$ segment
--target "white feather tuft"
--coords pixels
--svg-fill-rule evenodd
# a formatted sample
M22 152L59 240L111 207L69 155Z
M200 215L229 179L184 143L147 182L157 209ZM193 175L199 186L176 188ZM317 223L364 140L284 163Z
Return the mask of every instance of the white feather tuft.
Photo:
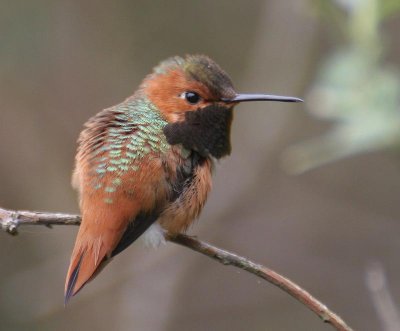
M158 222L156 222L151 225L142 236L144 243L146 247L157 248L162 244L165 244L166 242L164 234L165 234L165 230L162 228Z

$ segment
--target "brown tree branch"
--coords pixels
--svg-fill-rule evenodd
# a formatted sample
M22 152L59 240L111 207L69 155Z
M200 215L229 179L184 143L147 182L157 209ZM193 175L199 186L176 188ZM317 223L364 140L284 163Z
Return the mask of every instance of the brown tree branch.
M332 325L336 330L345 331L353 331L338 315L333 312L302 288L285 277L262 265L253 262L245 258L216 247L192 237L181 234L174 237L166 236L168 241L184 246L216 260L225 265L231 265L249 272L263 279L280 288L303 304L320 317L323 321ZM81 220L80 215L73 215L58 213L53 213L22 211L13 211L0 208L0 225L3 230L13 235L18 234L18 227L24 225L43 225L50 227L53 225L79 225Z

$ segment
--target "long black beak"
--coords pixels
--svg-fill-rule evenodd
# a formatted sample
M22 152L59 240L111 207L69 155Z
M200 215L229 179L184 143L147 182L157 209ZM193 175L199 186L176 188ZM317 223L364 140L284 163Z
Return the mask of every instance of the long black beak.
M303 100L299 98L286 96L282 96L263 94L237 94L232 98L222 98L221 101L229 103L237 102L237 103L241 102L254 101L269 101L290 102L303 102Z

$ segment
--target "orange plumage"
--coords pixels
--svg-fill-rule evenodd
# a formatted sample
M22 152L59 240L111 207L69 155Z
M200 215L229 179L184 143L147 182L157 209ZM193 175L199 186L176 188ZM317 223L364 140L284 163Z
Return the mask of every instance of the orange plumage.
M126 248L153 225L157 224L171 235L185 231L200 213L211 187L212 160L230 154L230 132L233 106L239 102L255 100L300 101L294 98L263 95L238 95L234 90L230 78L215 62L204 56L188 56L184 58L175 57L162 62L143 82L137 92L120 104L102 111L89 120L80 136L72 185L79 191L82 220L72 254L65 286L65 298L66 302L100 271L110 259Z

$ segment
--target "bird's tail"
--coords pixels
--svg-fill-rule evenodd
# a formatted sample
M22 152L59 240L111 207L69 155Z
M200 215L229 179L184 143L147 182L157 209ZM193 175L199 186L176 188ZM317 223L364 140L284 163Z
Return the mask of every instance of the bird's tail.
M100 244L80 244L78 239L73 251L68 272L67 273L65 288L65 305L69 300L69 299L80 291L86 283L92 279L102 270L106 263L105 251L101 248L101 237L96 242Z

